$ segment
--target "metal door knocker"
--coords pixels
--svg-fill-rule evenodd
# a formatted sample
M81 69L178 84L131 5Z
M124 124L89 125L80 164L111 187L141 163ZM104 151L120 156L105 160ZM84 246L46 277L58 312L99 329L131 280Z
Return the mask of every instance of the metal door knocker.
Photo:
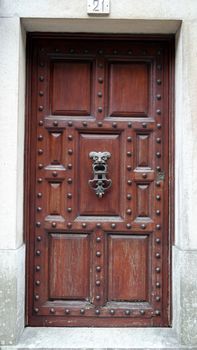
M94 178L88 181L88 182L90 186L95 192L98 197L101 198L104 196L106 190L110 188L112 184L112 180L106 178L107 172L108 174L108 169L107 160L111 157L111 153L109 152L97 152L93 151L89 153L90 160L91 158L93 162L92 166L93 170Z

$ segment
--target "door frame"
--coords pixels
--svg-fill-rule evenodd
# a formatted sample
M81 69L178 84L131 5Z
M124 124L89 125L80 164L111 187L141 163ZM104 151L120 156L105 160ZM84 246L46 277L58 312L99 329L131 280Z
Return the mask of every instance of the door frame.
M32 116L32 109L30 95L31 97L32 84L36 83L35 76L32 76L32 43L34 39L41 38L70 38L79 38L84 39L92 38L96 40L108 39L111 40L122 40L120 39L128 40L145 41L147 42L152 40L157 41L163 41L167 43L169 48L169 60L168 64L169 68L169 82L170 90L168 93L169 119L168 138L169 136L169 190L168 213L169 221L168 270L168 286L169 284L168 313L169 323L171 326L172 314L172 306L171 308L172 300L172 246L174 242L174 161L175 157L174 152L175 145L174 144L175 135L174 120L174 62L175 52L174 35L140 35L118 34L72 33L28 33L27 38L27 62L26 97L26 103L25 138L25 162L24 201L24 227L26 247L26 325L28 325L28 304L31 297L28 286L30 264L29 253L34 243L30 241L30 226L31 222L30 213L31 192L30 194L31 182L31 174L33 170L33 162L30 155L31 154L30 150L32 142L30 130L31 130Z

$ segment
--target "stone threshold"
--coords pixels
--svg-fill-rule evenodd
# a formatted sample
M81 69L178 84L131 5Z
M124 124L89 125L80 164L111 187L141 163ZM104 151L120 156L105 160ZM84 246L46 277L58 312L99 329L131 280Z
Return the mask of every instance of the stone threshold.
M196 347L185 346L179 344L176 334L173 329L169 328L100 328L39 328L26 327L17 345L13 346L2 346L1 350L7 350L44 349L42 350L75 349L128 349L137 350L141 349L145 350L154 349L193 349L197 350Z

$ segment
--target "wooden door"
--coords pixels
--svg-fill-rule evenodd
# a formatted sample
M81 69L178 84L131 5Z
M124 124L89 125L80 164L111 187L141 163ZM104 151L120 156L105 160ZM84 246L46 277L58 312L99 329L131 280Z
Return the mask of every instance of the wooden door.
M106 37L76 35L53 36L32 34L29 39L28 62L29 67L27 140L26 145L26 231L28 243L27 262L28 267L27 290L27 325L42 326L168 326L170 322L170 236L169 213L173 211L169 194L172 179L169 175L169 163L172 159L169 134L170 110L172 86L171 68L171 38L158 38Z

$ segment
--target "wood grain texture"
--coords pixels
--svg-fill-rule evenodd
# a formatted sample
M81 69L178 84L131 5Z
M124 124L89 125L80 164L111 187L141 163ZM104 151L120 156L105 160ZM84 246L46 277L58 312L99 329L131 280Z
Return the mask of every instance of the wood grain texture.
M169 218L172 209L168 207L169 178L169 136L173 130L169 128L170 103L172 104L170 89L172 59L171 52L171 38L161 38L118 36L47 35L31 34L28 56L29 72L27 139L26 144L26 221L25 225L28 245L27 262L27 295L28 324L33 326L166 326L170 325L169 312L170 278L170 247ZM110 151L111 157L108 161L108 177L112 179L112 186L100 200L87 183L93 177L91 160L88 155L92 151ZM159 176L165 173L165 180Z

